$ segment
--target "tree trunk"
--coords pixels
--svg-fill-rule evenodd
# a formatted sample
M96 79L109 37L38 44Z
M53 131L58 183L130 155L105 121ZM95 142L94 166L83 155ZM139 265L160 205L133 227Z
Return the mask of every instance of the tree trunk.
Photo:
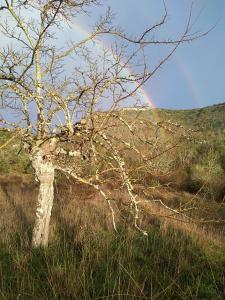
M35 223L33 231L32 242L32 247L38 247L42 246L44 247L48 245L49 229L51 213L52 208L53 204L54 192L54 188L53 184L54 180L54 167L51 161L48 160L43 154L41 150L32 155L32 163L35 173L36 178L39 182L39 190L37 202L36 215Z

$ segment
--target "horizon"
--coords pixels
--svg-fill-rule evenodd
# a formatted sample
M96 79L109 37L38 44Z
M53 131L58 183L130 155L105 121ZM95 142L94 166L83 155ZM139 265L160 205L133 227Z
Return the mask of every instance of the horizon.
M130 106L122 107L121 109L129 110L130 109L136 109L140 107L141 108L153 110L156 109L168 110L177 111L175 110L179 111L186 110L184 111L193 110L198 110L207 108L215 106L225 105L225 101L223 102L214 103L212 104L199 107L189 108L174 108L158 107L151 107L147 106L147 103L146 106L140 106L134 107Z

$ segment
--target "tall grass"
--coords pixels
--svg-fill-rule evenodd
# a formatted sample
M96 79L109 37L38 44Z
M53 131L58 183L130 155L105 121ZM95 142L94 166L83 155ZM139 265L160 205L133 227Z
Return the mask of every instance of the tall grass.
M28 246L28 241L22 235L14 239L14 243L2 242L0 250L0 299L224 299L225 271L225 255L210 257L199 247L197 243L180 232L175 234L171 229L164 236L159 229L152 230L147 238L132 231L122 231L118 234L101 230L95 233L86 228L84 239L81 241L74 236L74 231L68 232L66 227L58 232L57 240L47 249L32 250ZM79 226L76 230L80 230Z
M5 205L5 219L0 222L0 299L38 299L140 299L224 299L225 273L225 248L211 243L202 245L196 237L177 228L173 228L168 225L166 230L161 230L162 226L159 221L150 227L151 222L146 217L144 226L148 226L149 236L145 237L131 228L119 223L119 232L115 233L112 229L110 215L103 202L91 191L75 184L68 186L64 183L55 187L56 197L52 218L50 244L48 249L31 249L30 242L33 220L31 208L34 204L34 197L35 185L27 179L23 179L23 184L14 179L10 185L6 182L1 185L4 192L9 190L15 194L2 193L5 199L1 198L0 204ZM13 214L14 209L16 213L20 204L23 211L19 214ZM10 196L14 199L14 203L10 203ZM28 186L30 186L30 193L28 193ZM10 228L8 224L15 225Z

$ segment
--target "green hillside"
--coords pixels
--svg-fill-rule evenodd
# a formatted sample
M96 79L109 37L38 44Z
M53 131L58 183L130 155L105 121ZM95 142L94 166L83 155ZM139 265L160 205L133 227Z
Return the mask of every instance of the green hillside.
M165 159L163 165L170 165L170 168L166 170L173 172L173 176L165 179L163 183L166 183L165 180L174 184L176 188L193 193L197 193L200 188L205 198L212 198L221 201L225 195L225 190L224 186L225 178L225 103L215 105L199 109L185 110L151 109L146 108L144 109L132 108L124 109L120 112L125 118L131 122L137 117L143 120L151 120L154 122L168 122L183 127L182 131L186 132L189 138L189 131L192 130L193 141L183 140L182 144L176 151L168 152L162 158L160 155L158 159ZM0 150L0 174L32 174L32 169L26 154L21 151L19 141L15 138L10 141L12 135L7 132L5 133L0 133L0 146L6 142L11 141L8 145ZM177 136L174 134L161 136L161 143L169 146L176 142ZM121 134L128 139L134 139L128 134L124 134L125 127L123 131L117 128L115 132L119 139ZM147 128L147 133L154 143L154 134ZM132 157L128 162L132 165ZM138 179L144 178L138 174ZM204 188L201 188L203 184Z
M157 109L159 108L150 109L146 108L145 110L141 111L141 115L147 118L151 118L153 120L170 120L171 122L175 122L192 129L200 131L205 134L211 134L215 133L217 135L214 137L218 138L218 134L225 138L225 103L216 104L211 106L195 109L176 110L164 109ZM136 114L138 110L129 109L125 109L125 114L129 114L134 115Z
M225 138L225 102L220 104L215 104L215 105L197 109L185 110L173 110L159 109L158 111L160 118L170 119L173 121L180 123L190 128L196 129L200 131L208 136L209 134L213 138L217 139L220 137L217 135L223 135L223 138ZM215 134L215 136L212 135Z
M167 177L167 182L172 182L180 189L188 191L192 193L196 193L200 190L204 198L222 201L225 195L225 107L225 103L215 105L199 109L183 110L178 110L139 108L126 108L122 110L123 116L131 122L137 118L146 121L150 120L154 123L158 124L162 123L168 125L172 128L172 134L167 134L167 131L162 132L159 138L155 136L155 131L149 132L149 136L152 141L160 140L169 146L174 144L178 141L179 137L176 133L180 127L181 133L187 137L182 140L181 144L176 151L166 152L164 158L165 166L170 160L171 169L166 171L174 172L173 177Z
M118 187L117 179L113 178L107 187L111 193L112 198L118 200L118 233L113 231L110 213L106 202L91 187L87 187L64 177L57 177L54 184L55 190L55 200L52 213L49 249L31 249L30 243L35 211L35 201L39 185L34 182L31 168L27 155L21 151L19 141L9 133L0 133L0 147L8 141L7 147L0 148L0 300L23 299L95 300L99 299L120 300L154 300L225 299L225 257L224 253L225 231L225 208L224 204L225 186L225 103L200 109L186 110L170 110L162 109L148 110L126 109L122 111L124 117L132 121L139 114L142 119L175 123L184 127L183 131L193 129L193 141L184 142L177 150L164 156L161 164L157 161L160 167L168 163L168 171L166 176L137 172L129 173L141 198L145 196L146 206L141 207L141 226L148 231L148 237L144 236L134 229L123 189ZM171 207L194 207L189 216L198 217L197 222L188 222L188 218L177 217L165 208L150 200L159 199ZM120 129L118 134L125 134Z

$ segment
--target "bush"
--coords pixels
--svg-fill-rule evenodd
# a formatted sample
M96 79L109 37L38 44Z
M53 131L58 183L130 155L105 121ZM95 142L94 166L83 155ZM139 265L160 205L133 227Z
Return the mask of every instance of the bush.
M20 151L20 146L19 142L15 137L6 147L0 148L0 174L17 173L31 173L32 171L28 157L24 152ZM12 135L11 133L7 132L2 132L0 135L0 146L2 145L11 139Z
M208 198L215 200L221 200L224 194L224 186L225 176L223 167L221 165L221 157L218 149L210 148L203 152L193 159L192 163L187 167L185 169L182 173L182 180L180 180L180 186L186 190L192 193L196 193L201 190L200 194Z

